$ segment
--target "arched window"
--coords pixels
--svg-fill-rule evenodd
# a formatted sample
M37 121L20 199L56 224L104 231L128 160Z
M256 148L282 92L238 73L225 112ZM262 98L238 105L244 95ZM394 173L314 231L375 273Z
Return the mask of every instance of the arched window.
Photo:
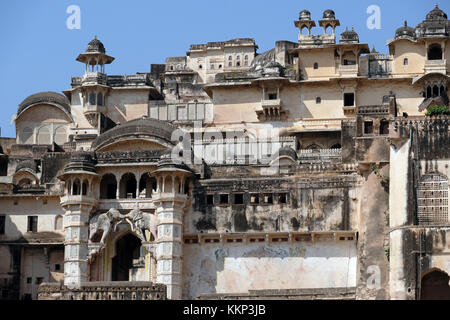
M232 56L229 56L228 60L231 61L232 61Z
M59 216L56 216L55 221L55 230L62 230L63 228L63 217L61 215L57 215Z
M228 66L231 67L232 67L232 62L229 62Z
M426 94L426 98L428 98L432 97L432 91L431 86L428 86L427 89Z
M62 126L59 126L55 131L54 138L54 142L59 145L62 145L67 142L67 137L66 128Z
M238 60L236 61L240 61L240 55L237 55L236 59Z
M248 55L245 55L244 59L247 60L248 60Z
M90 92L89 95L89 105L95 105L96 103L96 96L95 92Z
M50 132L48 128L49 127L43 127L39 129L39 130L37 138L37 143L40 144L49 144L51 143L50 139L51 140Z
M81 193L83 195L87 195L88 188L88 184L87 180L84 180L82 184Z
M439 87L436 85L434 85L433 88L432 96L435 97L439 96Z
M33 131L30 127L26 127L22 129L21 142L21 143L26 144L33 144Z
M321 97L316 97L316 104L321 104Z
M440 44L433 44L429 47L428 52L428 60L442 60L442 49Z
M112 174L105 174L102 178L100 185L100 199L116 199L117 188L117 184L115 176Z
M446 95L446 90L444 86L442 85L440 88L440 96L445 97Z
M219 64L219 69L222 69L222 64Z
M147 173L142 175L139 184L139 198L151 198L153 189L154 190L156 190L156 179L152 177L150 177Z
M130 173L126 173L128 174L123 175L121 180L120 183L120 198L136 198L137 184L136 178L135 178L134 174Z
M408 58L404 58L403 63L405 66L408 65Z
M380 121L380 133L381 135L385 135L389 134L389 121L384 119Z
M102 106L104 103L103 99L103 95L102 93L98 93L97 96L97 105Z
M419 225L425 225L443 223L448 223L448 181L446 177L436 173L428 174L422 177L420 181L417 195L418 207L418 221Z
M315 65L314 66L313 65L314 69L318 69L318 67L319 67L317 62L313 64Z
M73 182L72 189L72 195L80 195L80 181L81 180L77 179Z

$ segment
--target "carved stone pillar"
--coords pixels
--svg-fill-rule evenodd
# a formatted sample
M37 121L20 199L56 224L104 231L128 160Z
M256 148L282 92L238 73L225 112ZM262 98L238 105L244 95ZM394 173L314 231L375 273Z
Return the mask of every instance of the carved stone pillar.
M188 169L181 166L176 166L168 160L163 159L158 166L158 169L153 174L157 179L158 183L162 182L165 185L159 185L157 192L154 193L153 198L156 208L156 212L158 219L158 235L156 251L157 269L157 282L167 285L167 295L168 299L182 299L182 266L183 256L182 252L183 244L183 212L188 203L188 195L184 194L184 183L186 179L191 173Z

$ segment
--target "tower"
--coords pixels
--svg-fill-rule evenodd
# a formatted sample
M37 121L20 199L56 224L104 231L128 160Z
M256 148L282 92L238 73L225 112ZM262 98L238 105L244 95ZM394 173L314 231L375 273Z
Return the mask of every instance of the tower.
M82 77L81 82L81 86L83 101L83 112L88 121L94 128L98 128L100 115L105 110L105 100L110 88L107 84L107 76L105 72L105 65L113 62L114 58L110 56L106 55L106 51L102 42L95 36L93 40L89 42L88 46L85 52L79 55L76 60L85 64L85 73Z

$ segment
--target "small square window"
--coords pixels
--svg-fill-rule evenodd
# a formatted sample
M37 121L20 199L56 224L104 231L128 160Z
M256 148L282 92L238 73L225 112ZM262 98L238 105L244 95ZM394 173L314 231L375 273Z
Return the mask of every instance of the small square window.
M271 100L276 100L277 98L277 93L269 93L268 95L268 99Z
M316 104L321 104L321 97L316 97Z
M206 204L209 205L213 205L214 203L214 196L213 194L210 194L206 195Z
M220 205L228 205L229 201L228 198L228 194L221 194L220 197Z
M373 134L373 121L365 121L364 124L364 134Z
M55 264L55 271L60 271L61 269L61 265L59 264Z
M32 278L31 277L27 277L26 283L29 284L33 283L32 282Z
M234 204L239 205L245 204L244 203L244 194L234 194Z
M354 106L354 93L344 93L344 106Z
M43 282L44 278L42 277L37 277L36 280L35 284L41 284Z
M288 200L287 194L283 193L284 194L279 194L279 203L282 204L286 204L287 202L287 198Z
M264 203L267 204L273 204L273 195L271 194L265 194L264 197Z
M259 204L259 195L257 194L251 194L250 197L250 203L253 204Z

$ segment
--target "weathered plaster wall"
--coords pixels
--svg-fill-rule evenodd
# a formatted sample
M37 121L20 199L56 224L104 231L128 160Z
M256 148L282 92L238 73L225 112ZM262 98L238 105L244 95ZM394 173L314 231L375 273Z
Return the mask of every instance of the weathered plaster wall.
M202 293L244 293L249 290L345 287L354 287L356 278L356 247L353 241L345 242L320 242L309 244L263 245L253 245L247 244L216 246L218 245L184 245L184 276L183 299L191 299Z

